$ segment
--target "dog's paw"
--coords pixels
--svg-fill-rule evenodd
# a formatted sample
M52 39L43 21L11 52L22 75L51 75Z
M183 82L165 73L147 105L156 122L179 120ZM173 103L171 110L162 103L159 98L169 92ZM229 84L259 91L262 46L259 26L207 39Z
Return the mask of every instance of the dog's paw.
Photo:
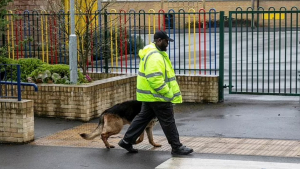
M138 144L142 142L142 140L137 140L135 144Z
M157 144L153 144L154 147L161 147L163 145Z
M85 133L81 133L80 136L85 139L87 138L87 134Z
M115 146L111 145L110 144L109 148L115 148Z

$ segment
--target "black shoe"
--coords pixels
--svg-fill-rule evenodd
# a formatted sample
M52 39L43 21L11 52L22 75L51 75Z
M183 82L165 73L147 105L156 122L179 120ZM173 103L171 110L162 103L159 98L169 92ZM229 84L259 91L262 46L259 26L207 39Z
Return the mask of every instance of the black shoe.
M127 144L122 140L124 139L121 139L118 144L119 146L125 149L130 153L138 153L138 150L133 148L132 144Z
M172 149L172 150L171 154L174 155L187 155L193 152L193 149L189 148L185 146L181 146L175 149Z

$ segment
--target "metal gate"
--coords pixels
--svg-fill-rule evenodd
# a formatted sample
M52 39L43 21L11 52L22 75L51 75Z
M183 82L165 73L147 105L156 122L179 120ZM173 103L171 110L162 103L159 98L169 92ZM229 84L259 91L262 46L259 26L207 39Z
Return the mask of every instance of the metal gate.
M187 10L181 9L177 11L172 9L165 11L162 9L158 11L151 9L147 11L142 9L138 11L130 10L129 11L112 9L108 11L97 11L89 13L77 13L78 18L76 26L78 57L78 63L81 68L85 67L88 72L107 73L137 73L139 61L138 51L153 40L153 34L158 30L164 30L175 41L169 45L168 50L169 55L176 73L180 74L195 75L219 75L219 61L223 52L220 52L223 46L220 33L223 28L223 18L224 12L218 12L214 9L195 9L191 8ZM26 58L38 58L47 63L52 64L68 64L69 60L69 43L68 39L70 31L69 13L62 10L57 13L44 11L25 11L10 12L4 17L8 20L7 28L4 35L0 39L0 46L7 46L8 57L13 59Z
M267 10L260 8L255 12L251 7L244 11L242 8L238 8L234 11L229 11L229 94L252 94L275 95L287 95L296 96L300 95L300 88L298 79L299 63L298 59L299 51L299 12L298 8L294 7L289 10L282 6L279 11L272 7Z

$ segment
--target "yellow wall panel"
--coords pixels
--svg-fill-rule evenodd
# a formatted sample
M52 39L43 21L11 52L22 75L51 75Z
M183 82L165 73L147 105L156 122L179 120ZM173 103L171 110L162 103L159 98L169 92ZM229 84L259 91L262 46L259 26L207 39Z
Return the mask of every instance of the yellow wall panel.
M275 16L275 20L285 19L285 14L274 14L276 15L272 14L264 14L264 15L263 19L267 20L271 19L270 20L274 19Z

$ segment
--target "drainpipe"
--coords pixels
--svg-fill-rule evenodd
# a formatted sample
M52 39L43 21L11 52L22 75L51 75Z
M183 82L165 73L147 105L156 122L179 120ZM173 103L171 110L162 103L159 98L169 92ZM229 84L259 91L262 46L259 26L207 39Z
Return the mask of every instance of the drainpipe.
M259 2L259 0L257 0L257 9L260 7Z

